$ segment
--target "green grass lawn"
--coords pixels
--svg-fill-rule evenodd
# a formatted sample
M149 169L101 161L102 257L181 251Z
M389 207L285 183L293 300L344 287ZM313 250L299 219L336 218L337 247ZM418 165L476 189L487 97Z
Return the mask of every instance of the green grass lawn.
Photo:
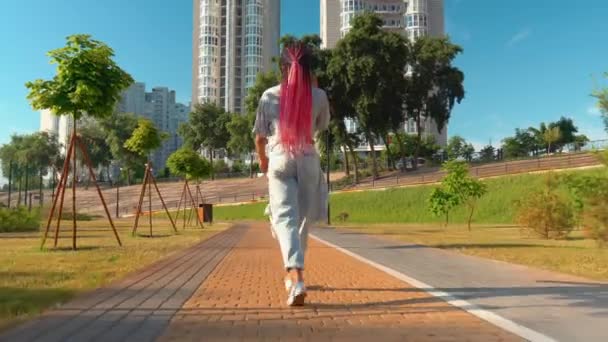
M78 251L71 251L71 222L65 222L62 226L59 243L60 250L40 250L40 233L12 233L0 234L0 331L45 309L67 301L78 294L107 284L124 276L207 238L226 228L227 224L219 224L203 229L195 229L179 230L179 234L173 234L167 219L154 218L154 238L139 236L134 237L130 235L133 219L123 219L116 222L124 247L118 247L107 221L101 219L77 224L82 228L79 232ZM140 234L148 234L148 218L144 217L140 222ZM52 247L52 237L47 243L47 247Z
M340 213L348 213L348 223L434 223L443 222L443 218L434 217L428 210L428 199L435 186L418 186L403 188L396 188L380 191L371 191L343 193L336 193L331 196L331 209L332 217L335 221ZM516 213L515 201L519 200L530 191L541 186L546 176L545 174L526 174L491 179L484 181L488 186L488 193L479 202L473 222L479 224L513 224ZM219 220L262 220L265 203L258 203L236 206L216 207L214 216ZM450 215L451 223L465 223L467 219L467 211L463 208L457 208ZM573 171L579 174L595 174L606 171L602 169L595 169L583 171Z
M446 229L440 228L436 225L411 225L386 225L344 226L343 228L396 240L425 245L459 252L465 254L525 265L600 280L608 280L608 249L598 248L595 241L584 238L580 231L576 231L570 234L569 238L564 240L542 240L521 235L518 227L491 225L475 226L470 233L465 226L453 226Z

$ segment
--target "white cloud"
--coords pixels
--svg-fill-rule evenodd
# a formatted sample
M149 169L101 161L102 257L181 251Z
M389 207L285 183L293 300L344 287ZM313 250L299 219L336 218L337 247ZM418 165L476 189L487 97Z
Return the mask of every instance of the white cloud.
M511 47L519 43L528 38L531 34L532 33L530 29L526 28L524 28L519 31L510 38L506 44L507 47Z

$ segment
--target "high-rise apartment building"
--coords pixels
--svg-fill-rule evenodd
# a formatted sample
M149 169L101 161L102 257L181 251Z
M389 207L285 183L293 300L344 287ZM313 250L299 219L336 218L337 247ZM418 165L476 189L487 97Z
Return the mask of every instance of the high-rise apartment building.
M445 35L444 16L444 0L321 0L321 36L324 48L333 48L339 39L348 33L351 28L351 24L354 17L366 11L374 12L382 18L384 29L396 32L400 32L411 40L428 35L437 37ZM428 118L422 123L423 135L433 136L438 144L442 146L447 145L447 127L439 131L435 122ZM406 122L404 128L407 133L416 134L416 126L411 122ZM352 130L356 129L355 122L347 122L347 126Z
M194 0L193 57L192 88L192 104L208 102L216 103L231 112L242 112L247 91L255 82L257 74L274 68L272 58L279 55L280 22L280 0Z
M168 138L163 142L161 148L154 152L151 158L155 172L162 171L166 166L166 161L171 154L181 147L182 141L177 132L179 125L188 120L189 107L183 104L176 103L176 92L166 87L154 87L151 92L146 92L146 88L144 83L134 83L124 91L117 106L117 111L125 113L131 113L150 119L160 131L168 134Z

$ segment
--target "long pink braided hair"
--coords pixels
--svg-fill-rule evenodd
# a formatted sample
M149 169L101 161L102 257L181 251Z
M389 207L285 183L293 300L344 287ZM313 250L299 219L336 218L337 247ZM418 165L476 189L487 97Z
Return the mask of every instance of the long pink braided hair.
M282 63L283 77L280 90L280 118L279 123L280 141L285 150L294 153L302 151L305 146L311 145L313 141L312 134L312 95L310 67L310 55L304 44L297 44L284 48L282 56Z

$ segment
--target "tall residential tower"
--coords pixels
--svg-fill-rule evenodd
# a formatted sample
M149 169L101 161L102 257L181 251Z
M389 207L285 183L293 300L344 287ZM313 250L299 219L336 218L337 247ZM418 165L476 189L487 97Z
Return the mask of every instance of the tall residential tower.
M280 21L280 0L194 0L193 57L192 104L207 102L213 102L232 112L242 112L247 91L254 83L258 73L269 70L273 67L272 58L279 55Z
M345 35L351 28L352 19L359 14L367 11L374 12L382 18L384 29L396 32L400 32L411 40L428 35L437 37L445 35L444 14L444 0L321 0L321 36L324 48L333 48L339 39ZM433 120L427 119L423 124L424 135L433 135L438 144L444 147L447 143L447 126L440 132ZM416 134L416 126L411 122L407 122L404 128L406 132L412 134ZM347 128L353 131L356 127L354 122L347 122Z

